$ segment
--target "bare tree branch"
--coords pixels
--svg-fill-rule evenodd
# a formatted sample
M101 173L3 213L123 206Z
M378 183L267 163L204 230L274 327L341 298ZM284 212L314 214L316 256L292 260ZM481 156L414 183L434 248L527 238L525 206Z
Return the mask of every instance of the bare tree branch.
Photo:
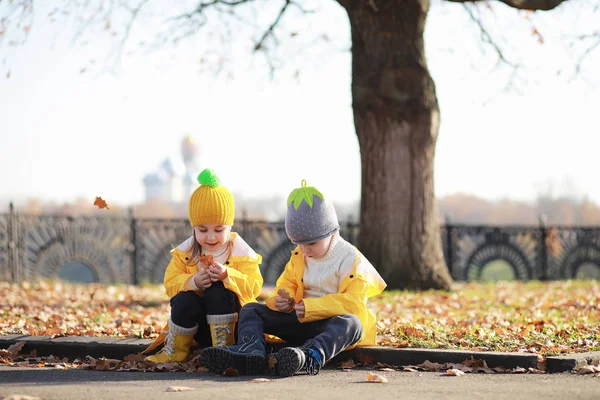
M551 10L557 7L564 2L569 0L497 0L513 8L524 10L537 10L544 11ZM450 2L463 3L471 3L483 1L489 1L487 0L446 0Z
M254 47L254 51L256 51L260 50L263 46L263 44L268 37L268 36L273 34L273 31L277 25L280 21L283 15L287 9L291 2L291 0L285 0L285 3L274 21L265 32L261 38Z
M490 34L485 28L481 19L476 16L473 12L471 7L467 4L463 4L462 6L468 14L471 19L475 22L479 29L481 34L482 40L492 46L501 61L515 68L515 64L509 61L504 55L502 51Z
M0 44L2 43L5 37L5 32L11 28L11 24L24 34L24 38L21 40L11 40L8 45L17 45L25 43L33 25L34 19L33 4L27 0L22 0L20 1L13 1L8 3L8 12L4 17L0 18Z
M114 65L118 65L122 56L123 50L129 37L131 29L134 23L138 17L141 10L150 0L141 0L137 7L130 9L131 17L127 23L123 37L122 37L118 47L117 54Z
M481 35L481 41L491 46L494 50L498 57L498 63L508 65L511 71L508 78L508 79L502 92L508 92L513 91L519 94L521 94L517 84L516 83L519 78L519 73L522 69L522 65L519 64L508 59L497 42L494 39L490 33L486 28L480 16L475 14L474 10L478 9L477 4L469 4L463 3L462 5L472 21L477 25ZM493 100L494 95L483 102L484 105Z
M592 34L582 35L575 38L574 42L570 44L572 48L575 43L580 43L586 41L592 40L592 44L584 50L580 56L575 63L575 71L574 75L572 79L580 75L583 63L585 60L595 49L600 47L600 30Z
M103 2L100 2L97 8L92 13L89 18L85 19L85 22L81 23L78 27L76 32L73 37L72 45L74 45L77 40L82 36L85 30L97 17L102 11L104 6ZM83 6L80 14L83 16L89 5L91 0L87 0ZM109 9L106 15L110 15L112 11L112 1L109 8ZM69 6L67 5L65 8Z

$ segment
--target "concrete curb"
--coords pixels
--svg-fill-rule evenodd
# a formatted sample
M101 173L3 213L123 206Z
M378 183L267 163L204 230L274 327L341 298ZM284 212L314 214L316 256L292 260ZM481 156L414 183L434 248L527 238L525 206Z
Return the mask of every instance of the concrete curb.
M568 355L546 357L546 363L547 369L553 372L562 372L571 371L579 367L587 365L600 365L600 351L592 351L594 352L580 353L576 353Z
M523 353L489 352L431 349L397 348L374 346L356 348L343 352L333 359L330 365L353 358L359 360L366 356L372 361L397 366L416 365L427 361L439 363L459 363L472 357L484 361L490 368L499 367L510 369L519 367L526 368L538 368L538 358L537 354ZM46 336L6 335L0 337L0 348L6 348L20 341L25 341L24 351L36 350L38 356L45 356L54 355L59 357L78 358L83 359L87 355L97 358L103 357L117 359L121 359L130 354L137 354L144 350L153 341L149 339L128 339L85 337L77 336L53 338ZM546 370L551 373L571 371L580 366L600 362L600 351L587 353L580 353L554 357L546 357Z

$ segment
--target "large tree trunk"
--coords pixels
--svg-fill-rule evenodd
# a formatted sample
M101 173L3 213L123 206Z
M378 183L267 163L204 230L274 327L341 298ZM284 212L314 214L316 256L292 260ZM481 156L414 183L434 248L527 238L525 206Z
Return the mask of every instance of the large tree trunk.
M359 245L361 250L380 272L390 288L432 289L449 289L452 281L443 258L439 225L435 209L433 175L435 146L439 128L439 110L434 83L428 71L425 58L423 33L430 0L339 0L349 15L352 34L352 87L354 120L361 151L362 175L361 211Z

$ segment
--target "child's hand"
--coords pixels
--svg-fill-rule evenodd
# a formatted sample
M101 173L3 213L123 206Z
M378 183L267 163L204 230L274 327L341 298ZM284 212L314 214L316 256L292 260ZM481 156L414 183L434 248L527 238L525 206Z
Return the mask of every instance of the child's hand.
M287 313L292 311L294 307L293 303L288 299L280 296L278 295L275 299L275 306L280 312L284 312Z
M208 273L204 268L200 268L198 272L193 276L194 283L195 283L197 287L204 290L211 286L212 282L210 277Z
M212 282L215 282L224 280L228 275L227 267L215 261L213 261L209 267L207 271L210 278Z
M305 305L303 302L303 300L302 300L294 306L298 318L304 318L305 314Z

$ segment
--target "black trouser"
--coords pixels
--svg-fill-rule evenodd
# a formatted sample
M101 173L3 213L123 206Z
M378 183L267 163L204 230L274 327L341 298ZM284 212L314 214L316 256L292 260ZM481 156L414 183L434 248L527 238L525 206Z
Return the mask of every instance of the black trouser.
M253 303L248 303L241 310L238 323L238 333L240 338L247 336L254 336L262 340L265 333L274 335L284 340L291 346L300 346L309 341L311 346L317 348L324 357L323 361L326 362L348 347L355 344L361 339L363 332L362 324L359 318L352 314L338 315L327 319L303 323L299 321L295 312L285 313L271 310L265 304Z
M240 304L236 294L225 288L223 282L215 282L201 294L191 291L182 291L170 299L171 313L171 319L174 324L186 328L192 328L197 324L198 330L194 338L199 345L204 346L208 346L212 345L210 329L206 319L206 315L215 315L230 314L239 312L240 308Z

